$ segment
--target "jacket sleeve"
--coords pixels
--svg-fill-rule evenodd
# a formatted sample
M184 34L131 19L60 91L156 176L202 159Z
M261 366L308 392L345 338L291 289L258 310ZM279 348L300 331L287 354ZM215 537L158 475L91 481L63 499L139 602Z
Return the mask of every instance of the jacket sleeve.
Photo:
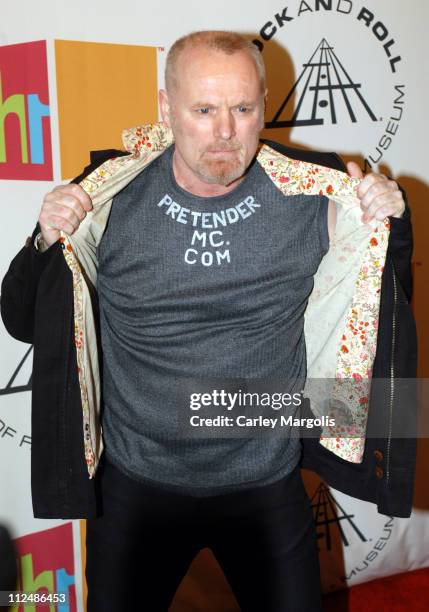
M43 252L38 251L34 245L34 239L40 231L38 222L31 237L27 238L25 246L19 251L12 261L1 285L0 306L1 317L7 330L15 339L28 343L33 343L33 334L36 298L40 279L45 269L54 258L59 256L63 258L59 242L53 244ZM91 152L91 162L80 175L70 182L78 183L106 160L112 157L126 155L123 151L114 150Z
M388 247L387 256L392 262L395 272L396 277L400 284L408 301L411 301L412 293L412 268L411 263L413 247L413 240L411 218L411 212L407 202L405 192L401 189L405 202L405 210L403 216L400 218L389 217L390 225L390 235Z
M33 245L34 238L40 230L37 224L32 236L27 239L26 244L13 259L2 282L0 300L1 317L7 330L14 338L23 342L33 343L33 336L35 302L39 280L45 267L59 248L59 244L55 243L43 253L38 252Z

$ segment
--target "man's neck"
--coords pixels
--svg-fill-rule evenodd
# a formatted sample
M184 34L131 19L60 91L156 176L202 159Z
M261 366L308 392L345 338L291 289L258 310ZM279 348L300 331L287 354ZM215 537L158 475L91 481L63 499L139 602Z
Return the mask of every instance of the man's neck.
M205 182L193 173L175 151L173 155L173 172L176 181L181 188L195 196L208 197L222 196L232 191L243 181L245 174L227 185Z

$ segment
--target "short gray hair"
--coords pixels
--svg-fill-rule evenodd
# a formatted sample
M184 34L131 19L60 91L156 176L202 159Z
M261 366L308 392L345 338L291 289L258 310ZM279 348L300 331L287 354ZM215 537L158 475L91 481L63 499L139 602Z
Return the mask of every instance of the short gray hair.
M231 55L237 52L244 51L253 59L260 79L261 92L264 93L266 88L265 65L259 48L252 42L236 32L232 32L219 30L207 30L194 32L180 38L174 42L167 55L165 70L165 84L168 93L177 86L176 69L177 60L182 51L189 48L203 47Z

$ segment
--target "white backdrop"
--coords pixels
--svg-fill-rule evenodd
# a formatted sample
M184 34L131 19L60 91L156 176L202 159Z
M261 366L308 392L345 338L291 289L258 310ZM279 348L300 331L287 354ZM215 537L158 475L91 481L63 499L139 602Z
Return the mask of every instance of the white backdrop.
M262 52L267 62L269 96L266 121L277 122L277 127L265 130L264 136L299 146L340 152L345 159L378 160L382 171L387 171L408 189L415 221L415 310L420 336L420 374L429 376L429 355L424 339L429 328L425 305L428 282L428 256L423 234L426 159L422 134L426 130L427 82L423 81L427 51L427 28L429 9L427 0L416 0L406 3L399 0L306 0L267 1L259 3L219 0L215 3L187 2L150 2L62 0L33 3L17 0L1 10L0 39L1 46L45 40L47 49L51 135L54 181L0 179L0 199L2 210L2 240L0 244L0 276L4 275L10 262L34 227L44 194L62 180L57 95L55 39L62 40L152 46L157 48L159 82L161 86L165 51L177 37L193 30L214 28L236 30L249 35L264 45ZM386 517L378 514L372 504L363 503L333 491L324 491L321 498L332 495L338 516L347 515L341 522L348 542L341 542L338 521L331 524L332 549L323 525L318 526L324 586L328 590L419 567L429 566L429 502L420 496L410 520ZM62 525L62 521L35 520L32 516L29 486L30 466L30 393L27 389L12 394L6 386L29 347L10 338L1 323L0 330L0 521L6 523L24 550L26 536ZM314 87L320 86L316 68L312 74L303 66L313 57L312 61L331 61L331 76L339 86L331 99L321 90L313 113ZM78 604L69 608L82 610L82 577L79 521L73 523L74 579ZM31 353L12 385L27 385L31 372ZM53 555L44 569L57 571L63 561ZM297 118L301 123L292 128L279 124L290 120L299 103ZM306 482L311 497L320 484L313 477ZM40 542L29 539L35 561L40 552ZM43 570L39 564L34 576ZM125 117L123 127L130 127Z

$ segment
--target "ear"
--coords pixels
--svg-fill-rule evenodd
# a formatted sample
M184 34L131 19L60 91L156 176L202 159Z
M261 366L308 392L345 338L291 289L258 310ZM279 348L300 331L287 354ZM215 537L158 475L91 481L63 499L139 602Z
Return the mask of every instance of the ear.
M170 116L170 106L167 91L161 88L158 95L160 111L162 120L167 126L167 127L171 127Z

